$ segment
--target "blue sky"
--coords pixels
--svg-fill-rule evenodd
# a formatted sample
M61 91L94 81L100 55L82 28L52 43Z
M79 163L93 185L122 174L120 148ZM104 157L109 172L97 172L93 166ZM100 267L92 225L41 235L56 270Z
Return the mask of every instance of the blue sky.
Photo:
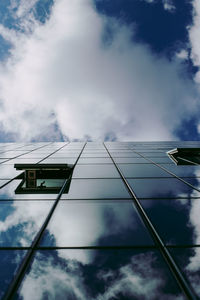
M69 1L59 0L1 0L0 6L0 141L36 141L85 139L92 140L98 139L105 140L198 140L200 132L199 101L200 95L200 75L199 71L200 61L200 3L196 0L74 0Z

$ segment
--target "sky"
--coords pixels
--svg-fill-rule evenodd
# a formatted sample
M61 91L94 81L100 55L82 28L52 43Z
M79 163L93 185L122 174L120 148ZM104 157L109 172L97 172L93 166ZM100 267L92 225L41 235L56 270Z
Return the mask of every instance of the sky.
M41 0L1 0L0 5L0 142L74 141L79 140L127 141L178 140L199 140L200 130L200 8L200 0Z

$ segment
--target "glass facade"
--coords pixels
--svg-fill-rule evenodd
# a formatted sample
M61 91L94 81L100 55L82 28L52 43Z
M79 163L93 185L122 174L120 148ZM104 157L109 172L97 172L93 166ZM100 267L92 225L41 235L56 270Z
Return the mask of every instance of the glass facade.
M200 148L200 142L71 142L67 143L0 143L0 299L36 300L59 299L80 300L93 299L98 300L153 299L200 299L200 165L176 165L167 153L176 148Z

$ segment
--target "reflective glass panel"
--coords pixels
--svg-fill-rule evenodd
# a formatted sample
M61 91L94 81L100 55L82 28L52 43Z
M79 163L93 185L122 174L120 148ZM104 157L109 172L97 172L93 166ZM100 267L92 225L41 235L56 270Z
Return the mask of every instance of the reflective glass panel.
M78 164L101 164L112 163L112 162L111 158L107 157L99 157L87 158L83 157L85 158L80 157L78 161Z
M178 264L186 278L189 282L193 288L197 295L199 300L200 294L200 247L194 247L192 248L179 248L175 249L171 248L170 251L172 254L175 260Z
M173 176L163 170L157 166L153 164L119 164L119 167L125 177L170 177Z
M119 178L120 176L115 166L111 164L99 165L95 165L89 164L91 165L79 165L75 166L75 168L73 172L73 178L110 178Z
M147 179L127 179L130 184L137 197L142 198L179 198L183 197L187 198L192 197L199 197L200 193L195 191L191 187L179 180L175 178L158 178L154 179L151 178Z
M111 198L130 198L130 196L122 180L120 179L72 179L68 194L63 194L61 198L64 199L97 199L106 198L104 199Z
M20 264L27 251L25 250L0 250L0 270L1 268L0 277L0 299L3 299L4 296L9 287L9 285L12 281Z
M164 242L169 245L190 245L200 243L200 242L197 238L197 233L200 232L200 224L198 223L198 219L196 215L196 212L200 211L200 199L190 199L192 200L184 199L162 199L152 200L140 200L148 216L159 234Z
M100 152L90 153L92 152L88 153L84 152L86 153L82 153L81 157L83 158L86 157L84 158L91 157L103 157L101 158L105 157L109 158L109 156L107 152Z
M15 180L7 184L7 185L0 189L0 199L3 200L7 199L5 200L12 199L10 200L16 199L14 200L23 199L56 199L57 195L58 194L52 193L54 194L47 193L49 194L29 193L31 194L24 193L26 194L16 194L16 189L18 188L22 181L20 178L19 180Z
M101 246L140 245L153 245L153 242L136 211L131 201L121 200L123 201L110 201L106 200L89 201L79 200L81 201L63 201L59 203L51 219L45 232L45 235L42 241L41 245L46 246L64 246L62 247L71 246L71 247L78 246Z
M13 164L9 165L1 164L0 167L0 179L12 179L12 178L17 176L22 173L22 171L18 171L15 169Z
M158 251L151 249L136 249L130 250L52 250L38 251L35 256L34 260L30 269L26 275L18 291L18 296L16 299L30 300L53 299L71 299L75 300L82 299L100 299L104 300L119 299L146 299L150 300L161 299L177 299L184 299L179 288Z
M187 165L183 165L167 164L166 166L166 164L162 166L176 175L180 177L196 177L200 176L200 166Z
M0 204L0 247L23 247L30 246L35 236L39 230L45 219L53 203L50 201L2 201Z
M151 157L153 158L148 158L151 160L156 163L168 163L173 164L172 160L170 158L166 157L159 157L155 158L157 157Z
M122 158L123 157L117 157L113 159L115 160L114 161L117 163L123 163L121 164L125 163L123 164L127 163L140 164L152 164L152 162L150 162L143 158L126 157Z

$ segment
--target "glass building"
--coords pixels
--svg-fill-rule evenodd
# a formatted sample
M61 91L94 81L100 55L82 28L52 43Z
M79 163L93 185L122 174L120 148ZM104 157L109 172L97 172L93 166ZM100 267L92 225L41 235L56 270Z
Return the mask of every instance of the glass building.
M0 299L50 300L55 299L84 300L167 299L200 299L200 175L199 156L200 142L87 142L89 143L73 142L69 143L0 143Z

